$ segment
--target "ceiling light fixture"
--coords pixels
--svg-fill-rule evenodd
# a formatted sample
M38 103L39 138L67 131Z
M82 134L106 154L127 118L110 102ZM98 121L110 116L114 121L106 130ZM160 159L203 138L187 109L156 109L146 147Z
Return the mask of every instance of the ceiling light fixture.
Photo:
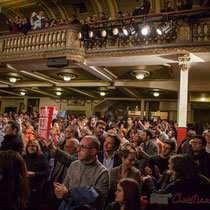
M22 91L19 93L23 96L25 96L26 93Z
M106 94L106 92L102 91L100 93L101 96L105 96Z
M144 78L149 76L150 74L150 72L149 71L141 70L134 70L130 73L133 77L134 76L139 80L145 79Z
M199 99L203 102L205 101L205 98L203 98Z
M62 77L65 82L69 82L71 80L76 78L77 76L77 75L70 73L66 72L63 72L56 74L61 77Z
M159 97L160 93L159 92L155 92L154 91L153 96L158 97Z
M62 94L62 92L58 91L56 93L57 96L61 96Z
M18 80L14 77L10 77L12 78L9 78L9 81L13 83L14 83Z

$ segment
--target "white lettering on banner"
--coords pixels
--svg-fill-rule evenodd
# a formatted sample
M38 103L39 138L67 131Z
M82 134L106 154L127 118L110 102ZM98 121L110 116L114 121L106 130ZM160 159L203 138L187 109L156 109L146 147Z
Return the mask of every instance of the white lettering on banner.
M49 109L41 109L40 112L40 117L48 117L49 115Z
M40 124L39 125L40 129L44 129L47 130L48 122L48 118L40 118L39 120Z
M47 134L47 131L45 130L39 130L39 135L44 138L46 138Z

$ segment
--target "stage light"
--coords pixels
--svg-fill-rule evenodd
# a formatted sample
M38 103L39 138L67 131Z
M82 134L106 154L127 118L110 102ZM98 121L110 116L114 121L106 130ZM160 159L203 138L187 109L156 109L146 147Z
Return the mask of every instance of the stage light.
M144 36L148 36L150 34L151 30L150 26L148 25L144 25L141 29L141 34Z
M170 22L165 22L159 25L157 29L156 28L156 33L161 36L168 33L173 27L172 25L172 21L168 21Z

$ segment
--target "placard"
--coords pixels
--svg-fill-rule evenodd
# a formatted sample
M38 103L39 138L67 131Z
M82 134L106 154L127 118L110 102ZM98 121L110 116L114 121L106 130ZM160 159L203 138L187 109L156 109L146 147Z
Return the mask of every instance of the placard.
M46 106L47 107L42 107L40 108L39 123L38 135L40 139L45 140L48 138L49 138L50 131L52 120L57 114L57 107L55 106L48 107Z

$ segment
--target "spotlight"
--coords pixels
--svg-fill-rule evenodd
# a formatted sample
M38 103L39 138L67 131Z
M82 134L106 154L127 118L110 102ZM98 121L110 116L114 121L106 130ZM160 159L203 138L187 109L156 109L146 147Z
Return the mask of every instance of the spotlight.
M88 34L89 38L92 39L100 39L101 38L101 34L99 30L90 30Z
M168 22L167 22L160 24L156 30L156 33L161 36L164 34L166 34L173 28L172 23L172 21Z
M12 78L9 78L9 81L12 83L14 83L18 80L14 77L10 77Z
M141 29L141 34L144 36L148 36L150 34L151 30L150 26L148 25L144 25Z
M56 92L57 97L58 96L61 96L62 94L62 92L58 92L60 91Z
M23 96L25 96L26 93L22 91L22 92L19 93Z

